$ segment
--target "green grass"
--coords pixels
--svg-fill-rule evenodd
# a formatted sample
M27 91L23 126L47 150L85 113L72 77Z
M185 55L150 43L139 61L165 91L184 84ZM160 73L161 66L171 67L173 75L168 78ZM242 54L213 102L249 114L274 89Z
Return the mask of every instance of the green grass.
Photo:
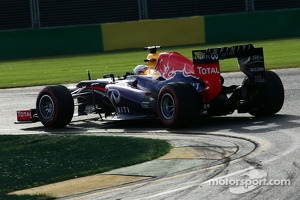
M7 193L18 190L60 181L103 172L118 168L143 162L157 158L167 153L171 149L171 145L163 140L139 138L127 137L99 136L59 135L4 135L0 137L0 166L1 170L0 177L0 198Z
M39 194L41 195L14 195L0 194L0 199L3 200L52 200L56 199L55 197L47 195Z
M75 83L87 79L87 70L90 70L92 78L101 78L106 73L113 73L116 75L122 75L126 72L131 72L136 65L145 63L143 61L147 54L147 52L143 51L141 46L141 50L134 50L107 52L99 54L87 55L62 56L58 57L11 60L9 60L0 62L0 88L41 85L56 84ZM162 48L161 51L176 51L191 59L191 50L202 49L224 46L230 46L239 44L252 43L256 47L264 47L265 64L267 69L274 69L290 67L300 67L300 61L299 51L300 47L300 38L289 38L287 39L270 40L260 41L251 41L209 45L196 45ZM227 60L221 61L221 71L224 72L237 71L238 69L236 59L229 59Z

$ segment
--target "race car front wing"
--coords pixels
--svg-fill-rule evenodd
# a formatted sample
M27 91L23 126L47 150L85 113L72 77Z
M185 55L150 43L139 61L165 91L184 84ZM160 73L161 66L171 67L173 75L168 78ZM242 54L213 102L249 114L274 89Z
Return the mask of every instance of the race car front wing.
M16 124L25 123L32 123L40 121L38 116L37 113L36 109L31 109L27 110L21 110L17 111L17 121L13 122Z

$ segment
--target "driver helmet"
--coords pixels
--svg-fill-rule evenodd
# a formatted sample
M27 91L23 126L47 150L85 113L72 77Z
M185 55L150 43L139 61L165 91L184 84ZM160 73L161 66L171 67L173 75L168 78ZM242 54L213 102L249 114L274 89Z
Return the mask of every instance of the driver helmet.
M144 61L148 63L148 66L154 68L156 65L159 54L155 52L156 53L149 53L147 57Z
M144 65L137 65L134 69L134 75L147 75L147 70L150 68L148 66Z

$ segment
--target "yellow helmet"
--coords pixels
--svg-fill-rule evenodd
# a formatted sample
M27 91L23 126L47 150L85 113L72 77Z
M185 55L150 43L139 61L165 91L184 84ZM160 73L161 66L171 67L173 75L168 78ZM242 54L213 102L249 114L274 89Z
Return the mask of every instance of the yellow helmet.
M149 67L155 67L156 65L159 54L158 52L157 54L157 49L161 48L159 47L161 46L147 46L149 47L144 47L144 50L149 50L150 52L147 57L147 58L143 60L146 62L147 62Z

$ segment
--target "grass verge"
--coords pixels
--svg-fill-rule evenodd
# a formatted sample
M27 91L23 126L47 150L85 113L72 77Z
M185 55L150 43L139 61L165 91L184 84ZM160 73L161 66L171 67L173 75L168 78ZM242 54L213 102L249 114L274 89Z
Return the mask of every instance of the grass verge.
M131 72L136 65L140 64L144 64L143 60L147 57L147 52L143 51L141 46L141 50L133 50L106 52L100 54L65 56L46 58L40 58L16 60L2 61L0 63L0 88L4 88L26 86L44 85L53 84L62 84L78 82L87 79L87 70L91 71L92 79L101 78L103 74L110 73L120 76L127 72ZM300 45L300 38L287 38L289 39L284 39L257 41L250 41L209 45L196 45L182 46L167 48L162 48L161 51L177 51L191 60L191 50L219 47L222 46L231 46L239 44L246 44L251 43L256 47L263 47L264 49L265 64L267 69L273 69L291 67L300 67L300 61L299 53ZM221 72L229 72L238 70L236 59L230 59L221 61ZM152 44L156 45L160 44Z
M47 184L60 181L108 171L113 169L131 165L151 160L159 157L169 152L171 145L163 140L139 138L127 137L99 136L51 135L4 135L0 137L0 161L1 165L0 184L0 197L13 197L5 194L13 191ZM51 198L43 195L36 198L39 199ZM20 199L27 199L27 196L20 196Z

